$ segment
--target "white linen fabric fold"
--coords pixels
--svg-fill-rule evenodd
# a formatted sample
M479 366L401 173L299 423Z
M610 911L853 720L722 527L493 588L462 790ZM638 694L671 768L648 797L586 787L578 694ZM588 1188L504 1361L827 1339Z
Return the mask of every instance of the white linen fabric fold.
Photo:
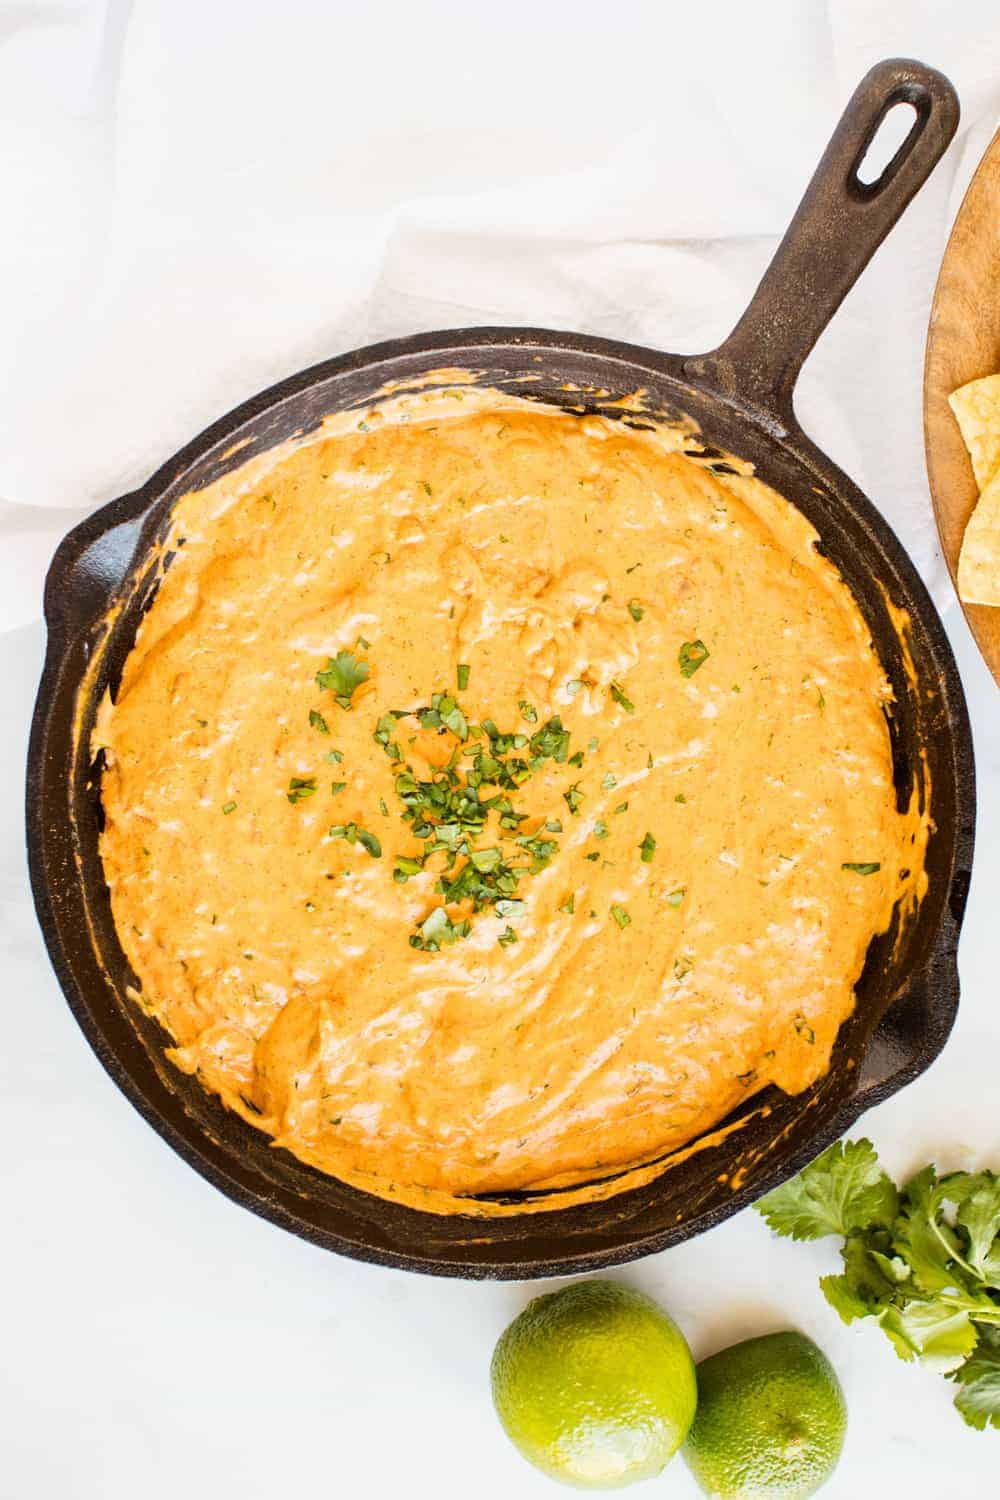
M1000 88L984 38L996 13L989 0L962 5L962 28L933 0L877 6L780 0L752 8L709 1L693 9L639 0L612 22L604 4L513 0L500 10L449 0L380 9L312 0L205 5L200 0L24 0L0 19L0 100L5 122L0 184L9 229L0 246L0 382L4 395L0 425L0 630L36 619L45 560L70 520L139 482L178 445L236 401L296 368L366 341L437 326L508 321L592 331L685 351L711 347L741 312L844 104L864 70L881 55L916 54L952 75L966 108L959 140L851 298L804 375L799 402L804 421L882 507L944 604L948 602L921 466L919 369L928 301L955 200L998 116Z

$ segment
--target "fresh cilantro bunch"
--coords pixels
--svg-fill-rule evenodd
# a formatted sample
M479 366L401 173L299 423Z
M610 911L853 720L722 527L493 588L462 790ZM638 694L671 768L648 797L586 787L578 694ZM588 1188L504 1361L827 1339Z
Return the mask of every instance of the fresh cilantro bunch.
M837 1142L794 1178L761 1199L755 1206L775 1232L801 1241L841 1234L844 1272L820 1278L823 1293L845 1323L868 1317L876 1318L902 1360L922 1360L961 1385L954 1402L968 1424L978 1429L1000 1424L1000 1178L990 1171L949 1174L939 1178L933 1165L925 1166L900 1191L881 1167L870 1141Z

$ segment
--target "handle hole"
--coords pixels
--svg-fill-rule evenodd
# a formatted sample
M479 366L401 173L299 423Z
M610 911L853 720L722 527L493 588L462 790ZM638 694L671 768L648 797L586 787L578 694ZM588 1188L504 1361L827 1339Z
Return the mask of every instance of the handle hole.
M901 99L887 110L855 171L855 177L862 187L871 190L880 184L896 161L901 158L920 122L920 118L914 105Z

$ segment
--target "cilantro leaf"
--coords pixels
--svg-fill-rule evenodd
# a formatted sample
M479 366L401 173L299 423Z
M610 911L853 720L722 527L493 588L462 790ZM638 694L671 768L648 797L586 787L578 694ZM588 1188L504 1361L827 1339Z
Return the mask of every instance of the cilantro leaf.
M845 1323L869 1316L877 1316L897 1293L898 1287L907 1280L909 1272L904 1260L886 1255L878 1246L889 1244L888 1230L881 1229L870 1232L855 1230L849 1234L842 1249L844 1272L840 1275L821 1278L820 1285L823 1293Z
M952 1305L952 1299L942 1297L932 1300L915 1300L887 1308L881 1316L881 1326L893 1344L899 1357L905 1361L920 1360L941 1373L947 1373L955 1369L974 1349L977 1341L977 1332L966 1309Z
M998 1255L991 1254L1000 1228L1000 1180L990 1171L976 1174L963 1174L944 1179L943 1185L949 1193L952 1201L957 1201L956 1223L964 1229L968 1238L966 1257L969 1263L982 1278L996 1285L995 1278L998 1267ZM958 1199L959 1190L965 1195Z
M980 1431L989 1425L1000 1429L1000 1330L982 1326L976 1348L964 1362L948 1376L961 1385L954 1403L967 1424Z
M314 795L317 790L317 782L315 777L304 778L291 777L286 795L287 799L291 804L295 804Z
M354 656L348 650L341 650L336 656L328 659L326 667L315 674L319 688L331 691L342 708L350 710L353 693L370 677L370 668L368 663Z
M833 1234L845 1235L852 1229L865 1227L873 1223L891 1224L898 1205L896 1189L879 1165L877 1156L869 1140L835 1143L797 1176L765 1196L755 1206L775 1232L801 1240L818 1238Z
M849 1325L856 1320L872 1315L873 1310L855 1290L847 1276L841 1274L823 1276L820 1280L819 1285L826 1299L844 1323Z
M574 783L570 787L567 792L563 793L564 801L565 799L572 815L578 815L580 805L583 799L583 794L580 792L578 783Z
M358 828L358 840L372 858L380 858L382 853L382 848L379 839L371 832L363 828Z
M710 654L702 639L684 642L679 649L678 660L682 676L689 679L708 658Z
M436 907L421 925L417 933L411 934L409 941L412 947L432 952L439 951L441 945L455 942L458 938L467 936L472 924L467 918L456 924L452 923L444 907Z
M915 1283L927 1294L946 1292L964 1284L962 1247L957 1234L943 1217L943 1209L948 1197L947 1179L938 1180L934 1167L929 1165L911 1179L904 1188L893 1242L910 1265Z

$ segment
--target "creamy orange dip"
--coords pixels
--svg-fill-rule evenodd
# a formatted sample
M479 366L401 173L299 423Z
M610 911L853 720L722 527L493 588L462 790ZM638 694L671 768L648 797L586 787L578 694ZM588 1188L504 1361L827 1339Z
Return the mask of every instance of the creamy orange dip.
M889 692L862 616L802 515L748 472L714 472L691 433L578 417L497 393L461 388L392 398L255 461L176 506L171 537L177 548L96 735L106 751L102 853L119 936L140 984L135 997L172 1035L171 1060L297 1157L345 1180L453 1212L467 1195L584 1183L665 1155L700 1135L769 1082L798 1093L824 1074L870 940L922 878L922 826L896 806L884 706Z

